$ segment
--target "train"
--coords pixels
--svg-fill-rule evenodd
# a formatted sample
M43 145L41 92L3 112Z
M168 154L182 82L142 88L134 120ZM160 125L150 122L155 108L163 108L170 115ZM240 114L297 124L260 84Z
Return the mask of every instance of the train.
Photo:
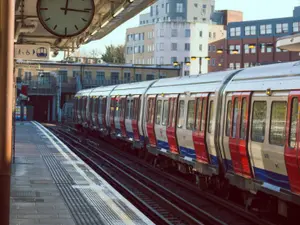
M100 138L107 138L128 144L132 148L150 155L161 167L174 169L179 172L193 176L199 188L213 188L225 198L229 195L239 196L247 209L271 212L283 217L289 217L299 212L300 202L300 103L300 62L289 62L255 67L179 77L100 87L82 90L75 94L73 103L68 106L72 108L72 114L69 119L79 131L96 133Z

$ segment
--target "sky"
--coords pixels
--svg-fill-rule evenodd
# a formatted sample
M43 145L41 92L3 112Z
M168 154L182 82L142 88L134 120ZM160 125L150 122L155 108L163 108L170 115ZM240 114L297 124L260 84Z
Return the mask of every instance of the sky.
M267 19L272 18L288 17L292 16L294 7L296 6L300 6L300 0L215 0L216 4L215 5L216 10L221 10L225 9L242 11L244 16L244 21L249 20ZM112 44L116 45L125 43L125 39L126 29L129 28L134 27L139 25L139 13L138 15L127 21L113 31L109 34L100 40L91 42L91 43L84 45L80 48L80 52L85 53L89 53L92 49L96 49L100 52L104 54L105 46ZM54 60L61 60L63 55L64 54L58 54L60 55L52 59ZM140 13L140 14L144 13L149 12L149 8Z

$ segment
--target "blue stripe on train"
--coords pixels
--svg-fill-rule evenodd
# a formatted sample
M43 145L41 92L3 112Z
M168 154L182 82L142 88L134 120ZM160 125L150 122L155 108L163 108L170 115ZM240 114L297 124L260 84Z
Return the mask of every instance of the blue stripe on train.
M254 176L256 180L268 183L285 189L290 190L290 188L288 176L283 175L266 170L260 168L254 167L253 166L254 172ZM226 167L228 171L234 171L232 163L232 160L225 159Z
M254 167L255 178L258 180L260 180L271 184L285 189L290 190L290 186L288 176L287 176L269 171L268 170L264 170L260 168Z
M182 146L179 146L180 155L183 157L187 157L191 158L195 160L196 158L196 154L194 149L187 148ZM166 142L159 140L157 140L157 144L158 148L162 148L168 150L169 150L169 144ZM211 164L214 165L218 166L218 160L217 156L211 155L210 156L211 160Z

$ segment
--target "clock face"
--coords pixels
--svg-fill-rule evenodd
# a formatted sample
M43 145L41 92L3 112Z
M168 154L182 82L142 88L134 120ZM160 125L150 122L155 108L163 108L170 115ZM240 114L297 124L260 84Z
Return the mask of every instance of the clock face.
M37 13L40 21L44 28L51 33L57 36L62 37L70 37L75 36L81 33L88 28L91 23L93 19L95 9L94 4L94 0L37 0Z

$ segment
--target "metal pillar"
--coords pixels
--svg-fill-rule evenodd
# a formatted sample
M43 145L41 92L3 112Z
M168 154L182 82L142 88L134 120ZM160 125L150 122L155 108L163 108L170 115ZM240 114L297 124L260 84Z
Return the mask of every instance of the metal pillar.
M0 202L1 224L5 225L9 225L10 201L10 182L11 170L12 148L12 120L13 98L13 94L14 88L13 84L14 70L14 39L15 1L9 0L1 0L0 3L0 104L1 108L0 113L0 185Z

